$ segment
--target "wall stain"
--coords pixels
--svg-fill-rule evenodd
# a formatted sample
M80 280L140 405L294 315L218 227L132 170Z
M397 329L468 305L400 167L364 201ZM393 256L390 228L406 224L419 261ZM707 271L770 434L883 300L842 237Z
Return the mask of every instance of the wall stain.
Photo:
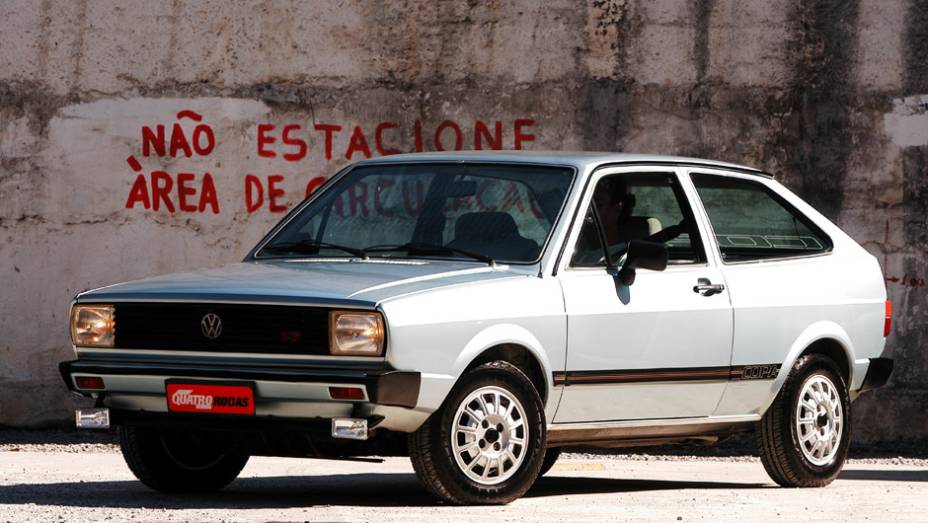
M630 3L619 0L595 0L587 8L595 18L595 31L604 36L612 26L615 31L615 40L610 44L615 56L613 73L610 78L593 78L584 71L577 96L578 105L576 109L577 123L581 136L583 149L597 151L624 151L625 139L632 126L632 102L635 79L629 72L630 52L642 23Z
M87 14L88 4L87 0L79 0L78 5L78 12L73 29L77 32L75 42L71 52L71 60L73 64L73 68L71 86L71 91L77 91L80 86L81 79L83 72L83 62L85 34L89 29L87 22Z
M928 0L910 0L907 11L906 24L904 35L904 51L903 95L928 94Z
M693 135L693 143L686 149L685 154L698 157L710 156L712 149L706 142L704 117L712 110L712 88L707 79L710 56L709 38L710 30L710 22L714 0L694 0L691 6L691 15L694 21L693 59L696 73L696 82L687 97L687 104L690 111L691 128Z
M843 204L849 157L853 153L855 137L854 108L858 106L854 77L856 30L859 9L858 0L796 0L791 17L792 39L787 46L788 56L794 59L792 78L782 102L788 119L786 132L778 145L782 150L786 160L784 181L830 219L835 220Z
M928 274L928 264L924 247L928 242L928 145L905 147L902 151L903 196L902 207L903 238L907 246L916 246L915 250L902 254L903 274L922 275ZM908 388L925 388L924 369L928 369L928 356L923 349L928 338L922 326L928 321L928 299L924 290L910 286L894 293L904 320L897 323L893 354L897 361L898 374L893 379L895 384ZM926 60L928 47L928 0L911 0L907 8L906 25L903 35L903 96L928 94L928 64Z
M165 75L170 75L174 73L174 64L176 56L178 42L177 38L178 34L178 28L181 22L180 18L181 14L181 0L172 0L171 11L169 19L170 30L169 34L168 49L166 54L162 63L162 67Z

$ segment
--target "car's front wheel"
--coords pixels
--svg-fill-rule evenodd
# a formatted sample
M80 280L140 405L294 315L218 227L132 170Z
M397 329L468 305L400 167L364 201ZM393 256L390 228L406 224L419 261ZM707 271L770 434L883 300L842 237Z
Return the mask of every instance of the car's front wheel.
M119 443L127 465L137 478L148 487L165 492L207 492L223 488L235 479L248 461L249 455L230 448L219 438L209 433L167 430L143 427L121 426L119 430Z
M812 354L801 357L794 365L777 397L762 419L758 433L759 448L762 462L770 477L782 487L818 487L827 485L837 477L847 457L850 437L850 403L845 381L833 361L823 355Z
M542 402L533 384L518 368L504 361L495 361L478 366L463 376L439 410L418 430L409 436L409 452L414 469L421 482L436 497L455 504L500 504L510 502L520 497L531 487L539 473L545 453L546 429Z
M562 448L557 447L555 448L548 448L546 452L544 457L542 466L539 473L539 476L543 476L552 469L562 452Z

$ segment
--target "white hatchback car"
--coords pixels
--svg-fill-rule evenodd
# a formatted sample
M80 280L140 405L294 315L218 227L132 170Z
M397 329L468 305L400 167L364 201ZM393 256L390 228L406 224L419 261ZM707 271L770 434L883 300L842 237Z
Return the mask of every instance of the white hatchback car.
M890 309L878 261L838 228L767 174L747 167L697 159L623 154L571 153L444 153L391 156L348 166L282 220L241 263L220 269L162 276L79 293L71 307L71 335L78 359L60 364L62 375L72 391L96 398L96 407L77 411L78 427L101 428L117 425L128 467L147 485L163 491L217 490L235 479L250 455L340 458L365 455L408 455L428 491L452 503L506 503L524 494L566 446L622 447L675 442L715 442L735 432L755 431L764 467L783 486L822 486L833 480L846 460L851 429L851 400L863 391L886 383L893 361L880 357L890 325Z

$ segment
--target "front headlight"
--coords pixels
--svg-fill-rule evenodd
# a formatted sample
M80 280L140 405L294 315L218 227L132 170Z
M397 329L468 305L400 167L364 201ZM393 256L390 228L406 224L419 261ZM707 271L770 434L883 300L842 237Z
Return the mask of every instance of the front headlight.
M329 318L330 354L342 356L379 356L383 354L384 340L384 325L382 316L376 312L336 311L331 311Z
M71 320L70 331L73 345L80 347L113 347L115 339L115 308L110 305L74 305L71 311Z

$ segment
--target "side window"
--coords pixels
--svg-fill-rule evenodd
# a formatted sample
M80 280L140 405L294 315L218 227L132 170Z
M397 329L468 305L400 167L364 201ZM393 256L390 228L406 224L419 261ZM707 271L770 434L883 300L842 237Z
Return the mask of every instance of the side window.
M630 241L637 240L661 243L667 245L670 264L700 263L706 260L696 224L690 207L675 175L671 173L635 173L603 177L596 185L591 206L581 230L572 264L578 266L620 265ZM602 239L606 245L606 255L593 256L597 250L602 251Z
M773 257L808 255L830 251L833 245L829 237L809 219L773 191L760 183L744 179L708 174L691 174L692 179L712 224L723 259L727 261L755 260Z

